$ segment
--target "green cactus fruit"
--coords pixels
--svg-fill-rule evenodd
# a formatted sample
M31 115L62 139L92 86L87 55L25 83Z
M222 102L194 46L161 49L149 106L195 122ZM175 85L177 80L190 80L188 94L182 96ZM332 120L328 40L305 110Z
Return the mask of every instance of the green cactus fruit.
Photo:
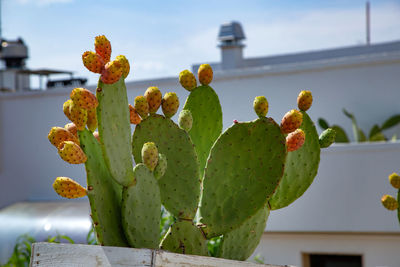
M77 130L82 131L85 127L87 123L88 116L87 111L86 109L81 108L72 101L69 106L69 116L71 121L76 125L77 129Z
M113 60L115 61L108 62L105 66L101 73L101 81L105 84L113 84L117 82L121 78L123 71L121 64L117 61Z
M85 67L90 71L96 73L101 73L105 65L105 63L102 57L99 55L91 51L87 51L82 54L82 61Z
M160 189L162 203L166 209L176 217L183 219L193 219L196 213L200 194L200 185L198 161L193 144L190 138L186 132L178 127L172 120L155 113L135 127L134 133L132 137L132 151L136 164L142 162L141 151L144 143L149 142L156 142L159 153L164 154L168 161L168 167L164 175L158 180Z
M99 143L95 138L92 133L87 130L78 132L83 151L88 155L88 159L85 163L85 167L87 176L87 193L91 209L91 215L98 242L102 245L111 246L127 246L127 244L122 226L121 213L121 200L122 190L121 186L112 179L110 179L111 174L105 163L102 150Z
M154 171L155 168L158 162L158 151L157 147L154 142L148 142L144 144L142 149L141 152L142 157L142 161L144 164L144 165L148 167L150 171Z
M160 230L160 218L161 204L159 187L156 179L146 166L142 164L137 164L133 170L135 178L137 182L134 186L125 187L122 196L122 222L126 237L131 247L141 248L158 249Z
M83 197L87 195L86 189L83 187L78 183L72 179L67 177L57 177L54 182L53 184L53 188L57 194L65 198L74 199Z
M167 169L167 159L165 155L159 153L158 158L158 163L154 170L154 175L156 179L159 179L164 176L165 173Z
M80 164L86 162L87 158L85 154L78 144L74 142L70 141L64 141L59 145L58 150L58 152L61 158L65 161L71 164Z
M93 132L96 130L98 125L97 116L96 108L91 109L87 110L87 126L90 131Z
M209 85L211 82L213 78L213 71L210 65L208 64L201 64L198 70L198 76L199 82L203 85Z
M256 114L260 117L265 117L268 112L268 102L265 96L256 96L253 103L253 107Z
M98 101L95 95L90 91L84 88L74 88L71 92L70 97L74 104L82 108L87 110L95 108L98 106Z
M203 178L205 165L211 148L215 141L221 134L223 125L222 120L222 111L218 96L210 86L199 86L191 92L186 100L183 110L189 110L192 115L194 123L189 133L191 139L195 146L195 149L199 159L200 177Z
M179 115L178 120L178 121L180 128L181 128L187 132L188 132L191 130L193 123L193 118L191 112L188 110L182 110Z
M97 109L98 129L101 142L100 142L103 152L105 161L114 179L123 186L127 186L134 182L133 169L132 152L130 144L131 140L131 133L130 118L127 95L124 79L122 77L117 83L111 84L105 84L100 81L99 82L96 96L99 102Z
M323 131L319 137L319 143L321 148L326 148L330 146L331 144L335 142L336 136L336 132L334 129L330 128L329 128L324 131Z
M306 112L302 112L303 116L303 122L300 128L303 130L306 136L305 142L301 148L295 151L289 153L286 159L284 173L283 177L275 191L274 195L270 198L269 202L271 210L279 209L288 206L303 194L309 187L313 181L317 173L320 159L320 150L318 134L314 124Z
M137 125L138 124L141 122L141 119L138 113L134 107L130 104L129 105L130 119L130 123L133 124Z
M72 103L73 103L71 99L70 99L66 101L65 101L63 105L63 111L66 117L70 120L71 120L70 108Z
M183 88L184 88L189 91L191 91L197 87L197 82L195 77L193 73L188 70L184 70L180 72L179 77L179 81Z
M77 132L77 128L75 124L71 122L72 123L68 123L63 127L77 138L77 140L79 140L78 137ZM78 142L77 142L78 144L80 143Z
M149 87L146 91L144 95L148 103L149 107L149 112L153 114L154 113L156 113L161 104L162 100L162 95L158 87L154 87Z
M148 117L149 109L149 105L145 97L143 96L136 96L134 100L134 107L142 119L144 119Z
M121 66L122 70L122 75L125 79L129 74L130 70L130 66L129 62L125 56L123 55L118 55L115 60L119 62Z
M390 174L388 178L389 178L389 181L392 186L397 189L400 189L400 177L397 173L394 173Z
M169 92L165 94L162 100L162 110L165 116L165 117L170 118L176 113L179 107L179 99L175 92Z
M304 131L300 129L296 129L296 130L288 134L288 135L286 138L287 151L290 152L292 152L297 150L300 148L301 148L305 141L306 137Z
M398 209L398 203L396 199L393 196L389 195L384 195L383 197L382 195L381 201L382 205L387 209L392 211Z
M266 226L267 219L269 215L269 211L267 205L261 209L253 216L245 221L242 225L228 233L224 235L221 243L218 257L228 259L244 261L250 257L256 248L259 243Z
M160 245L160 249L166 250L175 253L204 256L208 256L207 241L200 229L196 226L190 221L179 221L172 224L172 225L166 234Z
M271 118L260 118L254 121L235 124L226 130L217 140L211 150L206 167L203 184L203 191L200 212L202 218L201 223L206 225L205 232L209 239L231 231L241 225L246 220L256 214L258 210L264 207L268 199L274 192L282 176L286 155L285 138L277 124Z
M300 92L297 98L297 100L298 108L302 111L306 111L311 107L313 99L311 92L312 91L304 90Z
M292 132L298 128L299 128L302 123L302 121L303 117L301 112L297 110L294 109L286 113L281 122L281 129L284 134L288 134L288 133Z
M111 55L111 46L110 42L104 35L100 35L95 37L95 49L96 53L102 57L105 63L107 63L110 61Z
M52 145L53 144L57 149L61 143L65 141L71 141L77 143L79 146L79 139L70 132L64 128L58 127L52 127L48 135L48 138Z

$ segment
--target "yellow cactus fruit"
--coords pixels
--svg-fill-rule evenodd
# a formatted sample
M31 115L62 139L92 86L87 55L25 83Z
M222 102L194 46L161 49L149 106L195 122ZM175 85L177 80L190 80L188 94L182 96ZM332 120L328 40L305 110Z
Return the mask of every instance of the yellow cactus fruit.
M197 82L195 77L193 73L188 70L184 70L180 72L179 77L179 81L183 88L184 88L189 91L191 91L197 87Z
M389 175L389 181L392 186L397 189L400 189L400 176L396 173L391 173L393 174Z
M71 99L68 99L70 100L65 101L63 105L63 111L66 117L70 120L71 120L70 107L72 103L73 103Z
M110 42L104 35L100 35L95 37L95 49L96 53L102 57L105 63L107 63L110 61L111 55L111 46Z
M49 140L54 146L58 148L60 144L64 141L72 141L78 144L79 144L79 141L77 137L75 136L70 132L64 128L60 127L52 127L48 135L48 138Z
M71 133L76 137L78 138L77 132L77 128L75 124L71 122L72 123L68 123L63 127Z
M253 106L254 110L259 117L265 117L268 112L268 108L269 108L268 102L265 96L258 96L254 98Z
M113 60L115 61L108 62L105 66L101 74L101 81L106 84L112 84L116 82L121 78L123 71L121 64L117 61Z
M173 116L177 111L179 107L179 99L175 92L169 92L165 94L162 100L162 110L165 116L165 117L169 118Z
M70 119L76 126L78 131L83 131L86 125L88 116L87 115L87 110L82 108L81 108L73 102L70 105L69 113L70 115Z
M206 85L210 84L213 78L213 71L210 65L208 64L201 64L198 70L198 77L199 81L202 85Z
M132 124L136 124L134 125L140 124L141 120L141 119L135 108L130 104L129 103L130 119L130 123Z
M149 105L149 112L152 114L156 113L161 104L162 100L162 95L158 87L149 87L146 91L144 95Z
M151 171L155 171L154 170L157 165L158 161L158 151L157 147L154 142L146 142L148 143L144 143L143 148L142 146L141 154L143 162Z
M125 79L129 74L130 70L130 66L129 62L125 56L123 55L118 55L115 60L119 62L121 66L122 70L122 75Z
M393 196L389 195L384 195L381 199L381 201L384 207L389 210L394 210L398 209L398 203L396 199Z
M149 109L149 105L147 99L143 96L136 96L134 100L134 107L142 119L144 119L148 117Z
M97 117L96 108L91 109L87 110L87 126L90 131L93 132L97 129L98 124Z
M313 101L313 98L311 92L307 90L302 90L298 96L297 100L298 108L303 111L307 111L311 106Z
M53 187L56 193L61 196L66 198L73 199L83 197L87 195L87 190L78 183L70 178L66 177L57 177L53 183Z
M85 163L87 159L86 155L77 143L70 141L64 141L59 145L58 150L58 152L61 158L65 161L71 164L78 164Z
M281 122L281 126L280 124L281 129L284 134L287 134L294 131L301 126L303 117L302 113L299 111L294 109L286 113Z
M91 51L87 51L82 54L82 60L85 67L90 71L96 73L101 73L105 65L105 63L102 57L99 55Z
M96 108L98 105L98 101L95 95L90 91L84 88L74 88L71 92L70 97L73 102L81 108L89 110L90 109Z

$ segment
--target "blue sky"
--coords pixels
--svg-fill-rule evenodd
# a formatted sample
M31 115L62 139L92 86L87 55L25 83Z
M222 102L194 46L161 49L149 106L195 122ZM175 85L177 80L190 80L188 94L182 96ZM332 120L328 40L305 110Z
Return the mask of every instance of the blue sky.
M30 57L28 61L28 68L50 68L70 70L74 71L76 76L83 76L89 78L90 84L96 83L98 76L85 70L81 62L81 54L86 50L93 50L94 35L105 34L113 44L113 56L124 53L132 64L132 73L127 80L137 80L178 75L180 70L190 68L193 63L211 62L220 61L220 56L216 39L220 24L227 21L236 20L241 22L247 37L246 43L245 58L361 44L365 42L365 1L361 0L302 1L298 0L220 1L179 1L175 0L163 1L47 0L2 0L2 36L10 39L21 36L29 47ZM372 43L400 40L400 0L371 0L371 13Z

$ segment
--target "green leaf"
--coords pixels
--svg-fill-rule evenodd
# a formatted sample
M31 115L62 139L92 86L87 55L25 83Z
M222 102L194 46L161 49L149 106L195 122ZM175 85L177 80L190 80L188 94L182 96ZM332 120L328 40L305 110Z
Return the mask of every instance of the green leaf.
M335 143L349 143L349 139L346 133L343 128L337 125L334 125L330 127L336 131L336 134Z
M355 116L351 113L347 111L347 110L343 108L343 112L346 116L352 120L353 135L354 135L355 142L364 142L366 139L365 135L359 127L358 127Z
M329 124L328 123L325 119L321 118L319 118L318 121L319 126L323 129L325 130L325 129L329 128Z
M369 133L369 139L371 140L373 136L381 132L381 129L380 128L376 123L371 129Z
M390 128L400 123L400 114L396 115L395 115L386 120L383 124L381 128L383 130Z

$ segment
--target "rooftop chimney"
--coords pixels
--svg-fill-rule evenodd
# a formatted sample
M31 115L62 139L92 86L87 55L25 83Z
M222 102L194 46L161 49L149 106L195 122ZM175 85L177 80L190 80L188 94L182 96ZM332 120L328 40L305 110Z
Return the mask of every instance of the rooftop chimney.
M226 23L221 25L218 37L218 39L220 42L219 46L221 49L222 63L221 65L222 69L232 69L241 67L243 59L243 49L245 45L241 41L245 39L245 36L241 25L239 22L231 21L233 22Z

